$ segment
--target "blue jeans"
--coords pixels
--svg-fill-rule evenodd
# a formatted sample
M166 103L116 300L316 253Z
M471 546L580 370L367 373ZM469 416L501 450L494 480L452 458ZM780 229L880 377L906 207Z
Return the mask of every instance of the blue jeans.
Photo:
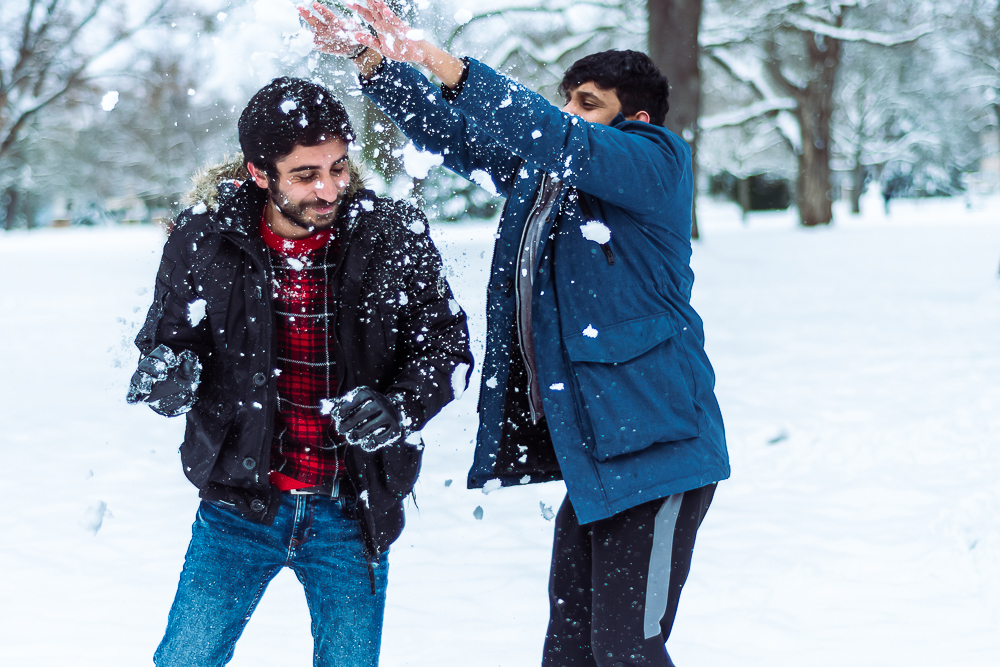
M269 582L283 566L291 567L304 588L311 617L314 642L314 667L377 667L379 657L388 563L384 553L375 569L375 595L372 590L367 563L363 555L363 539L358 522L343 510L344 500L285 493L272 526L251 522L211 502L203 501L197 513L175 600L170 611L166 633L153 658L158 667L220 667L231 660L234 647Z

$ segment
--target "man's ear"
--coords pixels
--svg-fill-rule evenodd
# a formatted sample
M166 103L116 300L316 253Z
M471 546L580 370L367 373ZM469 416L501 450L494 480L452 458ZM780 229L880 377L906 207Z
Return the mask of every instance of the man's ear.
M626 118L626 120L638 121L648 123L650 122L650 115L645 111L640 111L635 114L631 116Z
M263 189L268 189L269 182L266 174L252 163L248 161L247 168L249 173L259 187Z

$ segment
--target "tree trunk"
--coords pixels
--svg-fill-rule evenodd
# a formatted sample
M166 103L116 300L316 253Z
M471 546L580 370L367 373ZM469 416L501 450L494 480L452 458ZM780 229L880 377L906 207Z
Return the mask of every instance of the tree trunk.
M834 104L833 99L837 72L840 64L841 41L805 32L804 37L808 50L809 65L814 74L800 96L797 114L801 132L801 153L799 157L797 200L801 225L808 226L828 224L832 221L832 203L830 158L831 126Z
M866 177L866 171L862 163L862 157L860 151L854 155L854 165L852 171L851 211L855 215L860 214L860 200Z
M401 172L400 161L391 154L398 148L398 141L396 125L372 103L365 98L364 105L364 114L363 141L361 156L364 162L369 165L385 180L387 185L391 186L393 179Z
M997 171L998 179L1000 179L1000 104L994 104L993 109L997 118L997 136L998 140L997 151L997 165L998 169ZM1000 14L1000 3L999 1L997 10L999 16ZM1000 182L998 182L998 192L1000 192ZM1000 16L997 18L1000 19Z
M19 194L17 190L9 187L6 193L5 220L5 229L8 231L14 229L15 223L15 217L17 213Z
M741 220L745 225L748 220L748 214L750 210L750 177L737 179L737 198L741 211Z
M696 213L698 120L701 106L701 76L698 39L702 9L702 0L646 0L649 20L648 43L649 54L652 60L667 77L670 85L670 109L665 123L667 128L684 138L691 147L694 177L692 205L692 238L699 238Z

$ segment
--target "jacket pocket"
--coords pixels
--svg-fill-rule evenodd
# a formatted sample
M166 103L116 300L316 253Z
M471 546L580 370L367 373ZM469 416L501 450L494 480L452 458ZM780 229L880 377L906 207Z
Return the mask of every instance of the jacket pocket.
M399 444L386 447L378 451L378 456L382 478L382 486L387 490L394 500L403 498L412 491L419 473L422 455L422 449L405 444Z
M599 461L643 450L654 443L681 440L699 436L699 418L694 399L694 384L690 366L680 343L677 329L669 313L659 314L596 329L588 327L586 332L565 337L564 343L577 383L577 389L584 416L592 428L594 439L592 454Z

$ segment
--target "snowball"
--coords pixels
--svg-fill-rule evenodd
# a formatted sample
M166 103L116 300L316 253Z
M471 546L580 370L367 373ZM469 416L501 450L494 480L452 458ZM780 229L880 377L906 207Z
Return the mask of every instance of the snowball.
M409 142L403 149L402 153L405 172L414 178L423 179L427 178L430 168L436 166L443 164L443 156L429 151L422 151L413 144Z
M485 383L486 387L490 389L494 389L499 385L495 376L489 378Z
M336 401L333 399L321 399L320 404L320 414L325 415L331 415L336 405Z
M425 37L425 32L421 29L411 28L406 34L407 38L414 41L422 41Z
M207 210L207 206L204 202L200 202L191 208L191 213L195 215L201 215L206 213L208 209Z
M112 111L116 106L119 101L119 91L109 91L102 97L101 106L104 111Z
M192 97L196 94L196 90L192 88L189 88L187 91L187 95Z
M369 212L374 210L374 205L372 201L368 200L363 200L359 203L362 209Z
M588 325L586 329L584 329L582 333L586 336L590 338L596 338L599 332L591 325Z
M283 113L287 115L293 110L297 109L297 104L294 100L286 99L280 104L280 108Z
M531 479L530 475L524 475L519 481L520 484L526 484L530 483Z
M453 316L458 315L461 311L461 307L455 299L450 299L448 304L450 312Z
M555 383L551 385L550 384L549 389L553 391L562 391L566 388L565 387L564 383Z
M542 501L539 501L541 512L542 517L547 521L551 521L555 516L550 506L545 505Z
M599 244L605 244L609 242L611 237L611 230L603 223L596 220L591 220L580 227L582 234L586 239Z
M542 132L541 131L536 129L531 133L531 137L534 139L538 139L542 136Z
M407 294L405 292L401 291L399 295L399 304L403 306L407 305L409 301Z
M470 10L462 8L455 12L454 17L455 22L460 25L463 25L469 22L473 18L473 14Z
M495 196L500 196L490 175L486 171L479 169L475 169L470 174L470 179L492 195Z
M304 262L298 259L290 257L286 257L286 261L290 268L295 271L299 271L303 269L305 265Z
M457 400L463 395L467 385L467 377L469 369L469 364L461 363L454 368L451 378L451 383L453 391L454 399Z
M367 505L368 503L368 499L369 495L367 490L364 490L359 494L358 499L362 504Z
M512 105L512 99L508 94L508 96L504 98L501 102L499 106L500 109L505 108Z
M193 327L195 327L205 318L207 303L204 299L198 299L188 304L187 313L188 320Z
M219 12L216 17L220 22L224 22L228 17L228 14L225 12Z
M426 227L422 221L417 220L410 224L409 228L413 233L420 234L424 233Z
M406 435L404 441L408 444L412 446L418 446L422 444L422 437L420 431L415 431Z
M502 487L502 481L499 479L492 479L487 481L483 487L482 492L487 495L492 492Z
M309 56L313 52L314 46L314 35L309 29L301 28L298 32L287 37L287 42L289 50L294 54L303 57Z

